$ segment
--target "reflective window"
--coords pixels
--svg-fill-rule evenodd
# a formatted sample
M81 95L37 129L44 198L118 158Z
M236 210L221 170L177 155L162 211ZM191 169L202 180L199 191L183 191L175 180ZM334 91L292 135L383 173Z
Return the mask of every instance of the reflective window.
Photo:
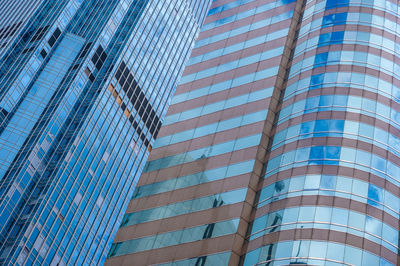
M276 261L277 265L301 264L316 265L337 265L337 266L346 264L367 266L368 265L375 265L379 266L394 265L384 259L367 251L361 250L352 246L338 243L330 242L306 240L298 240L296 241L288 241L275 243L251 251L246 254L243 265L264 265L268 262Z
M243 201L247 192L247 188L241 189L195 199L162 206L157 208L149 209L127 214L125 215L121 224L120 227L126 226L162 219L194 212L218 207Z
M188 228L182 230L163 233L146 237L113 244L109 253L108 257L118 256L128 254L139 252L151 249L163 248L164 247L191 242L209 238L232 234L236 232L239 220L235 218L234 220L224 221L211 224Z

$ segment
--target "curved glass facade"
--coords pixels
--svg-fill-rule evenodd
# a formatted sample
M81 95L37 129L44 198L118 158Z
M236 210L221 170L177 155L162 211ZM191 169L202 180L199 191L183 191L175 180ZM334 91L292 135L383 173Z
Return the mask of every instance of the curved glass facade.
M318 265L397 265L399 250L400 189L399 124L400 96L398 71L399 43L399 7L395 1L326 0L322 1L306 1L290 69L267 160L253 225L248 237L248 248L244 260L244 265L279 265L296 263Z

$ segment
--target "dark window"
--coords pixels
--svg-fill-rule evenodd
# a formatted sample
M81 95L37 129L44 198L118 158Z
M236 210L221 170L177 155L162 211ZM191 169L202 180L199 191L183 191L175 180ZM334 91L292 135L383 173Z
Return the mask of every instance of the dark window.
M0 121L4 119L8 114L8 112L4 109L0 107Z
M25 53L28 53L35 49L34 45L33 47L28 48L22 51L23 55Z
M85 73L88 77L91 82L92 82L96 79L95 78L94 76L88 68L86 68L84 72L85 72Z
M94 82L95 78L93 74L91 73L89 77L89 80L92 82Z
M96 50L92 58L92 61L97 69L100 70L100 69L104 63L107 56L107 55L101 45L99 45L99 46Z
M118 68L116 73L116 77L119 83L129 99L138 113L141 119L149 130L152 136L154 136L156 132L158 133L160 119L159 118L148 101L144 93L143 93L135 80L133 75L126 66L125 62L121 62L120 66Z
M59 36L60 36L61 32L59 28L56 28L56 29L50 38L48 42L51 47L54 45Z
M0 30L0 39L10 37L8 36L13 36L17 30L18 30L22 23L23 22L19 22L2 28Z
M47 53L43 48L40 53L40 55L43 57L41 58L45 58L47 55Z

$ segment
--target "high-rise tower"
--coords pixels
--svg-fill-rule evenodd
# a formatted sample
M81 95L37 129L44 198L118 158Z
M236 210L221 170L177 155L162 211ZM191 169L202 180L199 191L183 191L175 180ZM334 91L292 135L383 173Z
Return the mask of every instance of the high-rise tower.
M104 259L133 191L135 177L139 176L156 137L171 97L210 4L208 0L86 0L0 1L0 264L40 264L44 265L85 264L101 264Z
M107 265L129 265L133 260L139 265L153 264L172 265L279 265L298 264L323 265L399 265L400 161L400 77L400 47L399 6L397 1L359 0L215 0L212 5L161 130L109 254Z

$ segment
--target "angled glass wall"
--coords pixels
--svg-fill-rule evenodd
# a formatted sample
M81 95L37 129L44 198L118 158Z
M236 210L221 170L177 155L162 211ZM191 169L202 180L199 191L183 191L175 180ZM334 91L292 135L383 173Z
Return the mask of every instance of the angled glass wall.
M177 83L192 48L209 5L209 1L101 0L69 0L27 1L1 2L0 43L6 43L0 49L0 264L85 265L103 263L141 171L158 133ZM29 12L21 12L28 5L32 7Z

